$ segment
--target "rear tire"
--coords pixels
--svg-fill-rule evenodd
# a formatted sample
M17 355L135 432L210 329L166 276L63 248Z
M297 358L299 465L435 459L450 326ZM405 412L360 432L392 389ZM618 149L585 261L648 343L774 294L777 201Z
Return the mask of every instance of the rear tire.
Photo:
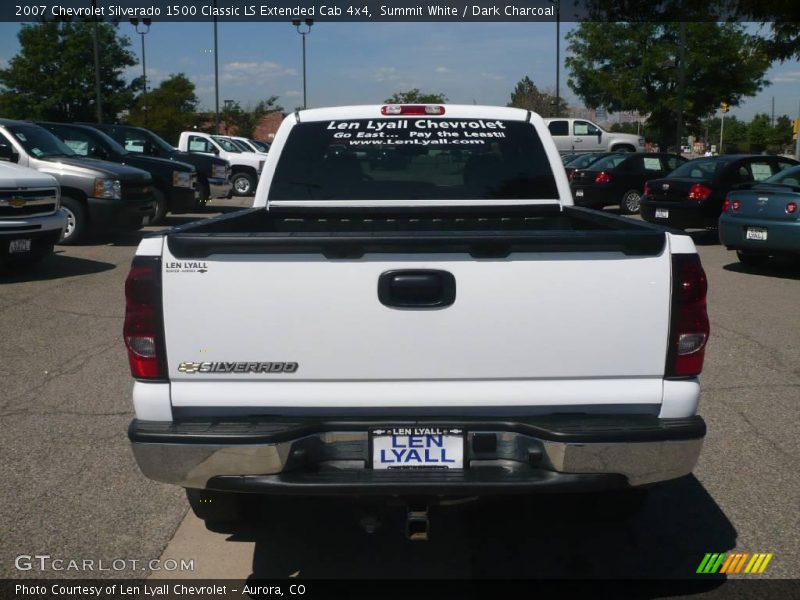
M769 255L751 253L743 251L737 251L737 258L743 265L755 267L764 265L769 259Z
M63 233L58 243L61 245L73 245L81 243L85 238L88 232L89 226L88 212L81 202L71 197L62 196L61 201L61 207L67 218L67 224Z
M635 189L631 189L624 194L620 203L620 213L625 215L636 214L640 213L641 203L641 193Z
M628 145L618 145L620 146L616 146L611 149L612 152L635 152L636 148L632 146Z
M255 178L250 174L246 172L237 172L232 177L232 189L235 196L249 196L254 194L255 190Z
M165 196L160 190L156 189L154 191L154 197L156 205L155 211L152 216L144 217L143 222L145 226L162 224L164 222L167 212L167 204Z

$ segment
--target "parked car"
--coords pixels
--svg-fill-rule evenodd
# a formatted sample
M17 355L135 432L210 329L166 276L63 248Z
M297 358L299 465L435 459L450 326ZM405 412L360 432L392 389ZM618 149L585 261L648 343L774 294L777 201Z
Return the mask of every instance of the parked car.
M586 168L595 162L614 153L608 153L598 152L596 153L582 153L574 155L570 161L564 164L565 171L569 180L572 177L574 172L578 169Z
M800 256L800 167L793 167L780 172L760 183L730 192L725 200L719 222L719 236L721 243L731 250L736 250L738 258L743 264L752 265L762 264L772 256L783 255Z
M643 137L632 134L610 132L603 129L595 123L586 119L566 118L549 118L545 121L559 152L581 151L600 152L633 152L645 150L645 141Z
M60 195L58 183L54 177L31 168L24 167L8 162L0 162L0 262L7 265L30 264L37 262L52 254L54 245L60 238L66 226L66 215L60 210Z
M187 163L147 156L126 151L119 143L98 129L86 125L45 122L37 123L47 129L61 140L79 156L100 159L139 168L150 173L154 184L155 212L148 220L149 224L162 223L167 213L184 213L196 210L197 206L196 194L197 176L195 168Z
M694 159L681 165L667 177L650 181L645 188L641 203L642 218L648 221L680 228L713 228L717 227L724 199L735 186L764 180L789 167L800 164L796 160L779 156L757 155L722 155Z
M196 131L185 131L180 134L179 143L179 150L187 152L217 156L230 162L232 190L235 195L242 196L253 195L266 159L264 155L240 150L233 142L224 136L214 135Z
M592 163L586 169L576 169L569 178L575 205L596 208L602 208L609 205L619 205L621 214L635 214L639 212L643 187L646 181L664 176L687 160L675 154L657 153L625 153L608 155Z
M688 475L697 461L705 433L703 418L696 413L708 329L705 274L690 236L574 206L559 157L542 118L523 109L466 105L391 105L302 110L283 120L251 209L152 235L140 243L127 280L124 335L132 376L135 417L128 430L136 459L145 476L185 487L194 513L216 529L248 518L247 505L260 495L396 496L418 499L405 525L415 536L428 533L424 504L446 497L518 493L601 492L590 499L610 512L640 507L644 486ZM393 131L375 147L414 147L413 161L367 177L369 157L356 154L363 144L337 136L337 130L366 131L368 127ZM445 130L459 134L434 145L414 144L415 134ZM460 141L473 139L468 154ZM254 317L253 305L266 307Z
M52 133L31 122L0 119L0 158L53 175L59 183L61 191L61 208L66 213L67 223L60 243L69 245L81 242L91 232L106 232L124 229L139 229L143 224L143 220L153 214L155 206L153 181L149 173L137 168L85 157L80 157Z
M230 180L230 165L226 160L216 157L179 151L151 130L125 125L117 125L82 123L104 132L123 146L125 150L134 155L147 156L189 164L195 167L198 177L196 194L197 200L196 209L201 209L209 200L230 197L232 186Z
M262 144L251 139L239 136L228 136L229 138L238 143L243 150L253 152L264 155L268 155L268 147L266 147Z

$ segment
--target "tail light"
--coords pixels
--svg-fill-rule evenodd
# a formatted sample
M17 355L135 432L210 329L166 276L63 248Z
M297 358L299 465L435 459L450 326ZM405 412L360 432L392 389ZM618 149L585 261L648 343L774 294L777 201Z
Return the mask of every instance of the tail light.
M645 182L643 190L643 196L647 196L651 194L650 193L649 182Z
M157 380L166 378L165 356L161 307L161 262L159 257L135 257L125 283L126 308L123 335L128 352L129 363L133 377L140 379Z
M673 278L671 318L668 353L665 373L667 377L686 377L698 375L702 371L705 349L710 331L706 305L707 279L697 254L675 254L672 259Z
M731 207L731 205L730 200L726 198L723 203L722 211L725 212L729 212Z
M385 105L381 107L381 114L385 115L445 115L445 107L438 105L403 105L393 104L391 105Z
M607 173L602 171L596 175L594 182L597 184L605 184L610 182L611 180L611 176Z
M690 187L688 194L688 200L702 201L707 199L712 193L712 189L702 184L696 183Z
M797 213L798 206L796 202L791 202L787 203L785 210L787 214L793 214Z
M576 174L577 171L575 170L571 170L568 175L569 182L570 181L574 181Z
M736 199L732 201L731 206L732 210L734 211L738 211L741 207L742 203L740 200Z

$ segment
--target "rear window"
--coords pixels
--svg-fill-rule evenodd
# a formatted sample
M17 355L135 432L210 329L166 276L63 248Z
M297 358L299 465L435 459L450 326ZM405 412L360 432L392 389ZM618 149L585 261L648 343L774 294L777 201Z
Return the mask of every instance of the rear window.
M594 171L610 170L616 167L629 158L631 155L622 154L617 155L610 155L590 163L590 167L589 170Z
M670 177L676 177L698 179L713 179L716 174L724 168L728 162L714 159L698 159L689 161L678 167L670 174Z
M498 199L553 199L559 197L549 162L537 133L531 125L523 122L479 119L394 118L363 120L339 120L298 124L292 130L280 156L269 194L270 200Z

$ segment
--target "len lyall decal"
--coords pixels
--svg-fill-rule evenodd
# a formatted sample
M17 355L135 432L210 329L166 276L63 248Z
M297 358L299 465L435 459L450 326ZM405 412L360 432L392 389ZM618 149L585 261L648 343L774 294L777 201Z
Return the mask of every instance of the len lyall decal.
M759 574L764 572L767 566L774 556L772 553L757 553L736 552L732 553L706 553L695 573L708 574L737 574L741 573L750 574Z

